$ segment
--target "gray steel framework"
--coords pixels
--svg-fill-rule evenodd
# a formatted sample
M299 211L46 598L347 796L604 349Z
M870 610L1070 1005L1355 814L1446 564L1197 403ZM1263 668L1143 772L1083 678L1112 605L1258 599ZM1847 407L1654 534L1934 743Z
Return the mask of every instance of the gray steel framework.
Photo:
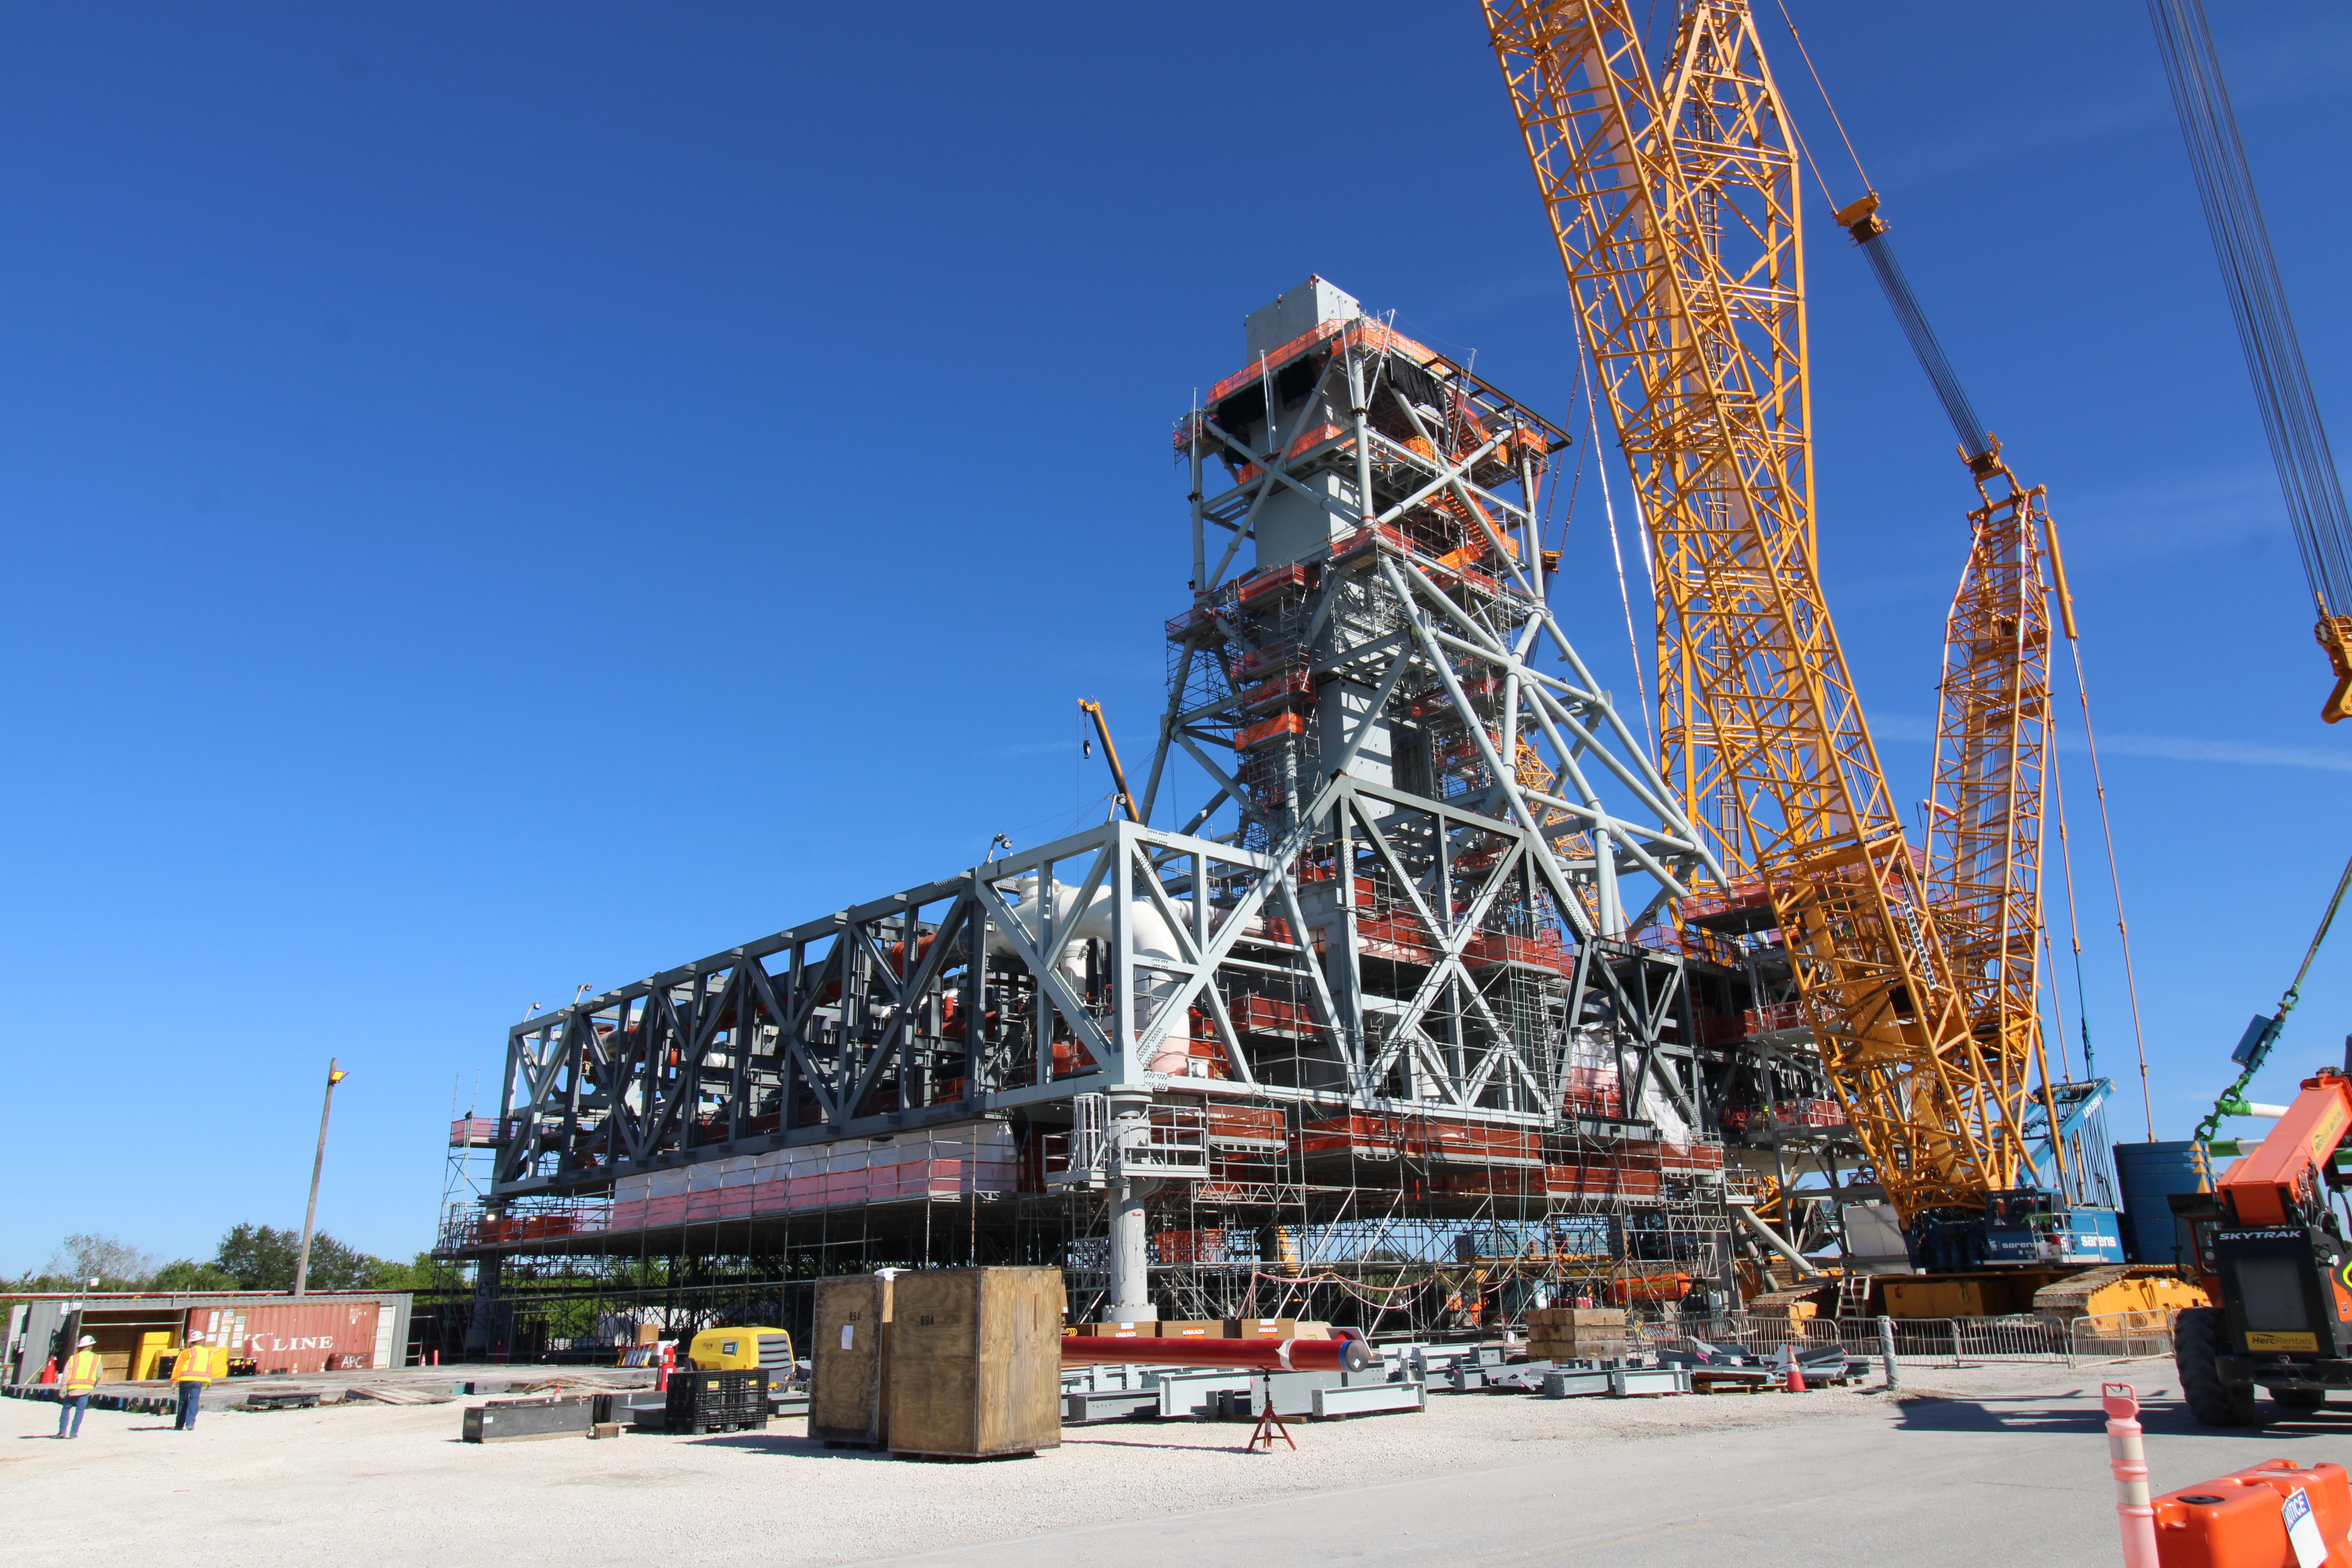
M1509 1241L1471 1272L1549 1290L1665 1257L1712 1279L1730 1258L1720 1159L1674 1165L1717 1129L1738 1047L1703 1037L1696 1005L1739 1007L1740 942L1682 925L1677 904L1723 874L1550 612L1536 507L1559 429L1316 282L1307 316L1251 327L1254 363L1178 424L1175 445L1191 470L1195 571L1192 607L1169 624L1170 696L1134 820L1119 819L762 937L512 1027L487 1213L450 1215L439 1251L478 1260L477 1340L493 1332L502 1259L554 1300L604 1296L668 1256L664 1290L739 1295L854 1251L887 1262L1061 1257L1083 1284L1108 1215L1108 1305L1144 1310L1146 1233L1161 1293L1198 1305L1363 1300L1381 1269L1423 1266L1462 1225ZM779 1199L769 1206L606 1225L595 1211L617 1181L990 1127L1009 1134L1020 1168L967 1179L952 1198ZM736 1259L735 1285L695 1284L701 1256ZM1615 1187L1623 1151L1645 1148L1648 1174ZM1168 1237L1217 1232L1217 1259ZM1365 1159L1383 1139L1412 1153Z
M1627 941L1712 865L1544 602L1530 498L1555 431L1466 374L1360 316L1318 338L1317 374L1250 419L1220 405L1192 417L1185 437L1197 482L1208 451L1224 452L1248 478L1195 505L1196 525L1250 534L1273 495L1310 494L1328 524L1302 554L1220 586L1212 572L1180 625L1171 703L1142 798L1149 821L1178 754L1198 763L1212 790L1178 832L1120 820L763 938L513 1027L497 1187L501 1198L587 1188L718 1145L739 1152L989 1115L1088 1092L1165 1091L1163 1044L1205 1026L1213 1052L1182 1074L1186 1092L1321 1102L1331 1111L1399 1109L1547 1124L1558 1119L1577 1030L1605 1028L1697 1125L1693 1082L1664 1070L1660 1050L1676 1043L1676 957ZM1306 666L1276 692L1276 716L1307 709L1230 770L1216 758L1268 710L1242 668L1270 651ZM1228 805L1241 819L1234 832L1200 836ZM1318 418L1330 435L1293 452Z

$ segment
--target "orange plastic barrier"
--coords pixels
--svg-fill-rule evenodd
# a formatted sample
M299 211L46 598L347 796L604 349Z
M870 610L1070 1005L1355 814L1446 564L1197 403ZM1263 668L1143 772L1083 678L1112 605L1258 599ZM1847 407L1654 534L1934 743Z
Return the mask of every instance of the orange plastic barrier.
M2352 1488L2344 1467L2328 1462L2303 1468L2285 1459L2276 1459L2156 1498L2153 1502L2158 1558L2163 1568L2298 1568L2298 1556L2289 1538L2286 1510L2298 1489L2305 1495L2330 1568L2352 1568L2352 1545L2347 1545L2347 1531L2352 1531Z

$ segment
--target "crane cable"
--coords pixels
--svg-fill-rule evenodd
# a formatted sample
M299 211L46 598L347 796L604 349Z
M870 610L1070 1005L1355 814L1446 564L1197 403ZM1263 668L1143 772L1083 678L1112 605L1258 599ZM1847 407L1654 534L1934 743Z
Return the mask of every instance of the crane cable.
M1864 190L1874 190L1855 150L1822 79L1786 6L1785 0L1776 0L1776 5L1841 138ZM1804 157L1825 197L1834 210L1838 205L1807 151ZM1801 152L1804 150L1801 138L1798 138ZM1792 124L1790 128L1792 137L1795 133Z
M2123 900L2112 823L2087 697L2087 685L2078 640L2069 639L2085 735L2086 751L2090 760L2114 900L2128 1002L2132 1017L2138 1072L2143 1092L2143 1103L2149 1142L2155 1141L2152 1103L2142 1016L2137 990L2136 974Z
M2090 1031L2074 868L2057 749L2053 747L2051 763L2052 786L2049 793L2054 803L2065 890L2073 966L2077 992L2079 1026L2084 1052L2084 1079L2096 1079L2095 1052ZM2071 1077L2071 1063L2066 1061L2063 1002L2059 986L2054 983L2048 988L2061 1038L2062 1060ZM2043 920L2044 949L2050 950L2048 921Z
M1640 645L1630 606L1630 593L1623 565L1619 531L1604 460L1599 452L1600 437L1597 423L1597 390L1586 380L1586 357L1580 333L1578 364L1579 391L1584 395L1591 447L1600 485L1626 630L1633 678L1653 766L1662 762L1643 672ZM1644 537L1644 564L1648 565ZM1598 381L1597 366L1591 380Z
M2147 0L2148 9L2233 317L2306 576L2322 618L2352 612L2352 527L2338 478L2201 0Z
M2346 897L2347 889L2352 889L2352 859L2348 859L2332 898L2314 934L2295 977L2283 994L2266 1034L2266 1040L2274 1040L2299 999L2299 991ZM2193 1142L2200 1144L2210 1142L2227 1107L2234 1103L2267 1058L2267 1043L2256 1050L2238 1078L2226 1089L2193 1134Z

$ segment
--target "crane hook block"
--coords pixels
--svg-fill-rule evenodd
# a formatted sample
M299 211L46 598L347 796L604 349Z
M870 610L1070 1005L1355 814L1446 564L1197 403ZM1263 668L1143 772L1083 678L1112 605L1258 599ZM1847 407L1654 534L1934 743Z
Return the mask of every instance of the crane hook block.
M2315 627L2315 638L2327 652L2336 681L2322 709L2323 721L2331 724L2352 716L2352 616L2323 616Z
M1834 221L1848 231L1857 244L1865 243L1886 231L1888 226L1876 216L1880 204L1878 194L1872 190L1863 197L1836 212Z

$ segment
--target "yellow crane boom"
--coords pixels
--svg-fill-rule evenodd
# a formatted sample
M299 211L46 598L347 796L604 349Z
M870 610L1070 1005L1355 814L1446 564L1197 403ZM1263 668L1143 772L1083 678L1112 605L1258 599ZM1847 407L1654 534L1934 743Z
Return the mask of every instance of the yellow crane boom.
M1744 3L1697 0L1682 6L1663 83L1651 74L1628 0L1483 0L1491 37L1569 277L1582 332L1647 514L1657 555L1662 762L1689 816L1714 834L1722 862L1760 879L1788 943L1801 1001L1847 1117L1906 1224L1941 1214L1980 1215L1985 1191L2011 1185L2024 1155L2021 1128L1974 1034L1843 659L1816 569L1802 267L1793 139Z
M1990 471L1977 476L1983 504L1970 514L1970 555L1949 612L1939 702L1927 875L1937 921L1985 1075L1985 1091L2011 1124L2022 1125L2029 1097L2046 1088L2038 986L2042 928L2043 799L2053 735L2050 711L2051 585L2044 574L2057 560L2042 487L2021 487L1995 456ZM2061 588L2056 595L2069 636L2073 623Z
M2059 1113L2050 1100L2041 1030L2039 952L2043 925L2044 795L2053 742L2049 658L2054 629L2076 637L2054 523L2048 515L2043 488L2024 486L2002 458L2000 443L1979 416L1906 279L1874 191L1835 215L1869 263L1949 419L1981 504L1969 513L1970 552L1948 616L1929 809L1927 879L1937 924L1993 1095L2010 1120L2021 1123L2038 1085L2052 1128ZM2052 1138L2053 1159L2064 1166L2063 1140Z

